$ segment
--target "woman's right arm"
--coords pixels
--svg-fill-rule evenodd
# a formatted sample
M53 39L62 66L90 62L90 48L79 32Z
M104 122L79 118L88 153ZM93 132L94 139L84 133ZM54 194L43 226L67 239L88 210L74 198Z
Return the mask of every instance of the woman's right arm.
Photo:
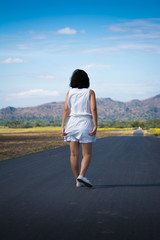
M96 101L95 92L92 90L90 90L90 105L92 114L94 127L92 131L90 132L89 133L90 136L92 136L96 135L97 127L97 108Z
M61 129L62 127L61 132L62 136L65 136L66 135L65 130L65 123L69 114L68 99L69 91L68 91L66 96L64 110L63 115Z

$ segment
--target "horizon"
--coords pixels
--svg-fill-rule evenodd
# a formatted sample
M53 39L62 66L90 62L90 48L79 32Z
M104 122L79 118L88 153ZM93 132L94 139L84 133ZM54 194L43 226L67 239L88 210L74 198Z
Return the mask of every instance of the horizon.
M160 94L157 94L157 95L150 97L146 99L139 100L140 99L131 99L130 101L126 101L126 102L125 101L121 101L110 98L109 97L103 98L102 97L96 98L97 100L100 99L110 99L115 102L129 103L129 102L138 100L137 101L143 101L154 98L160 96ZM37 107L43 105L54 103L58 103L63 102L63 103L66 101L54 101L52 102L48 102L37 105L30 106L20 107L8 106L4 108L0 108L0 110L11 107L12 109L12 107L15 108L24 108Z
M73 71L78 68L85 70L88 74L90 79L90 88L94 90L97 98L110 98L115 100L113 101L127 102L134 100L144 100L160 94L160 89L160 16L159 12L160 2L156 0L138 1L114 0L108 3L104 0L82 0L79 4L71 0L58 2L49 0L39 0L23 2L19 0L9 0L1 2L1 10L0 19L1 23L0 36L0 48L1 52L0 59L0 77L1 81L0 96L0 109L10 106L16 107L29 107L41 105L45 102L61 102L65 100L66 94L69 89L69 82Z

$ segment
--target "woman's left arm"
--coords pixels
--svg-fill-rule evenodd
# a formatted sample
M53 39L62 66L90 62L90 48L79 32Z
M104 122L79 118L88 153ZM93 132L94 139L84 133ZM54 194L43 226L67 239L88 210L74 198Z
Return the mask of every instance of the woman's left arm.
M68 91L66 96L64 110L63 115L61 129L62 127L61 131L61 135L64 136L66 135L65 130L65 123L69 114L68 99L69 91Z
M89 135L92 136L96 135L97 127L97 107L95 93L93 90L90 90L90 103L91 109L93 120L94 127L92 131L89 132Z

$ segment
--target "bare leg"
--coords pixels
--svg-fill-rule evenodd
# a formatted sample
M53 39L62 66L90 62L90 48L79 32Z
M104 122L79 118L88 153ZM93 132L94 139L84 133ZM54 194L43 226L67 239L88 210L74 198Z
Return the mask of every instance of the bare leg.
M83 158L81 162L81 166L80 175L84 177L89 166L91 158L92 152L92 143L82 143L82 150Z
M71 167L74 175L76 179L77 179L77 178L79 174L79 142L70 142L70 157Z

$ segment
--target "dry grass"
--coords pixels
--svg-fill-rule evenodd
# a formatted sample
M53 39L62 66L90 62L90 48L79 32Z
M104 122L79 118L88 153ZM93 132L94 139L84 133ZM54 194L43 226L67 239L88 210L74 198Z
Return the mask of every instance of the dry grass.
M18 131L13 132L13 131L9 132L9 131L0 133L0 160L3 160L20 156L35 152L56 148L62 146L69 144L65 142L64 142L61 136L61 132L58 130L51 131L47 130L41 131L43 130L39 131L28 131L16 132ZM111 136L115 136L132 135L134 131L130 130L112 131L103 130L97 132L97 135L99 138Z
M134 131L135 130L99 130L101 131L97 131L97 136L100 138L112 136L132 136Z
M148 130L144 131L146 137L147 136L155 136L160 138L160 128L151 128Z
M45 150L59 147L60 146L66 145L66 144L62 139L60 135L60 131L46 131L42 132L32 132L6 133L0 134L0 160L8 159L11 158L28 154L34 152L42 151Z

